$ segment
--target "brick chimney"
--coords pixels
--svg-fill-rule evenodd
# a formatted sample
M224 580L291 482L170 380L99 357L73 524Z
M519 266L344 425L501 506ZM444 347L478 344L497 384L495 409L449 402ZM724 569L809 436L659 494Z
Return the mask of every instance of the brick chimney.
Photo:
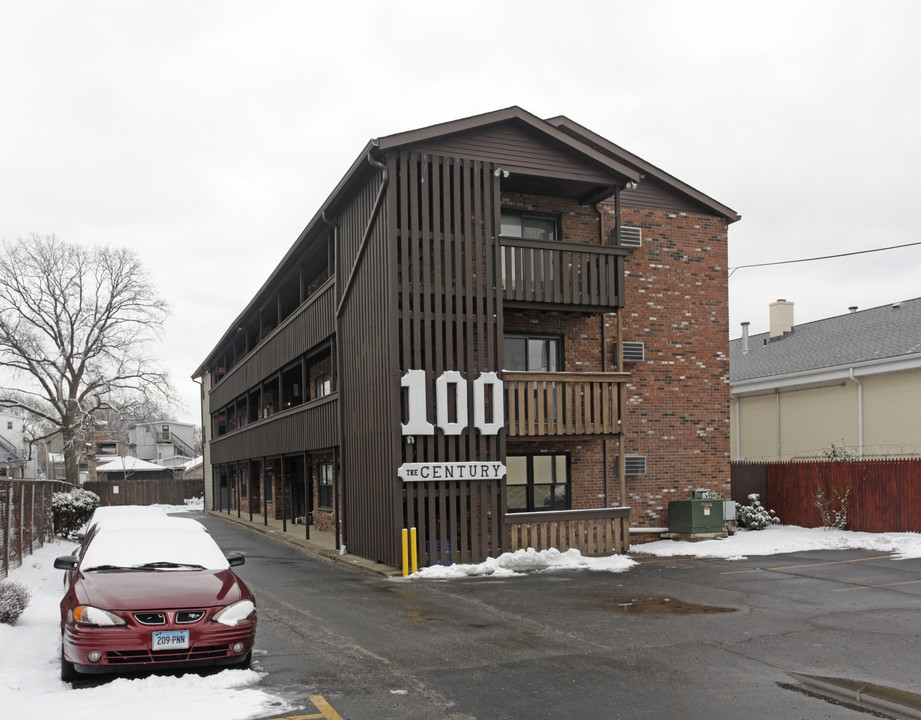
M794 322L794 303L783 299L778 299L776 302L770 303L770 337L775 338L793 330Z

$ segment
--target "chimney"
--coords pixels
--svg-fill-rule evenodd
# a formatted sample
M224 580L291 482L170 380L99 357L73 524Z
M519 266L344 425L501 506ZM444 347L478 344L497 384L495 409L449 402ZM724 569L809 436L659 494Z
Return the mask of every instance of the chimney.
M784 299L779 299L775 302L770 304L770 338L778 337L793 330L794 321L793 308L793 302L789 302Z
M743 354L747 354L750 350L749 343L749 327L750 323L747 321L741 323L742 329L742 350Z
M858 306L849 306L849 308L848 309L850 313L854 313L858 310Z

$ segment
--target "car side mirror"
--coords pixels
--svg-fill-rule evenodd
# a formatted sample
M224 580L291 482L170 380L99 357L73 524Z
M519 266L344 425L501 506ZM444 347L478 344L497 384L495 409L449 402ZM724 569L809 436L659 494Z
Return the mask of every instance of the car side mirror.
M54 568L62 570L76 570L78 563L78 558L75 556L60 556L54 560Z
M75 531L70 534L71 539L82 543L85 538L85 534L82 532L77 532Z
M226 559L231 567L243 565L245 563L245 559L244 555L240 552L232 551L225 554Z

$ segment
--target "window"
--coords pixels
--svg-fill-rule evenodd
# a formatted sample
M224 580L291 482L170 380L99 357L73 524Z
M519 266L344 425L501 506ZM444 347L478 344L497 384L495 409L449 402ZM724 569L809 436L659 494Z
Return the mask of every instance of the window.
M247 468L243 467L244 468L240 468L240 494L241 498L247 498L247 481L248 477Z
M571 506L571 491L569 475L569 457L566 453L553 455L508 455L507 460L507 503L509 512L526 512L560 510L568 510Z
M556 216L526 213L504 210L501 213L501 236L506 237L534 240L554 241L558 240L558 221Z
M7 424L7 428L8 430L12 430L13 428L13 421L8 421Z
M556 372L560 370L560 352L561 340L557 337L525 336L507 335L504 339L504 370L516 371Z
M333 508L333 467L331 463L323 463L318 465L318 480L319 484L318 491L318 502L320 507L325 508Z
M318 377L315 382L315 392L316 398L321 398L327 396L331 393L331 375L327 373Z
M554 277L554 253L533 247L507 247L502 249L502 264L501 269L503 289L518 290L526 287L531 291L542 291L550 289L544 287L546 279ZM557 241L559 237L559 224L557 216L527 213L504 210L501 214L501 226L500 233L502 237L541 241Z
M162 424L161 427L161 434L162 442L170 442L170 426L167 424Z

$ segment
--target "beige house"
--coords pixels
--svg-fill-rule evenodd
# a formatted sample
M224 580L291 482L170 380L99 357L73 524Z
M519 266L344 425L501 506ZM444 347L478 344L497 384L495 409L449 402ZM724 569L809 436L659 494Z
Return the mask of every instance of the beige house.
M747 322L742 325L743 335L730 343L731 449L733 460L779 460L821 458L834 446L856 456L871 457L921 456L921 297L861 311L851 308L848 314L795 326L792 303L782 299L770 305L770 332L749 336Z

